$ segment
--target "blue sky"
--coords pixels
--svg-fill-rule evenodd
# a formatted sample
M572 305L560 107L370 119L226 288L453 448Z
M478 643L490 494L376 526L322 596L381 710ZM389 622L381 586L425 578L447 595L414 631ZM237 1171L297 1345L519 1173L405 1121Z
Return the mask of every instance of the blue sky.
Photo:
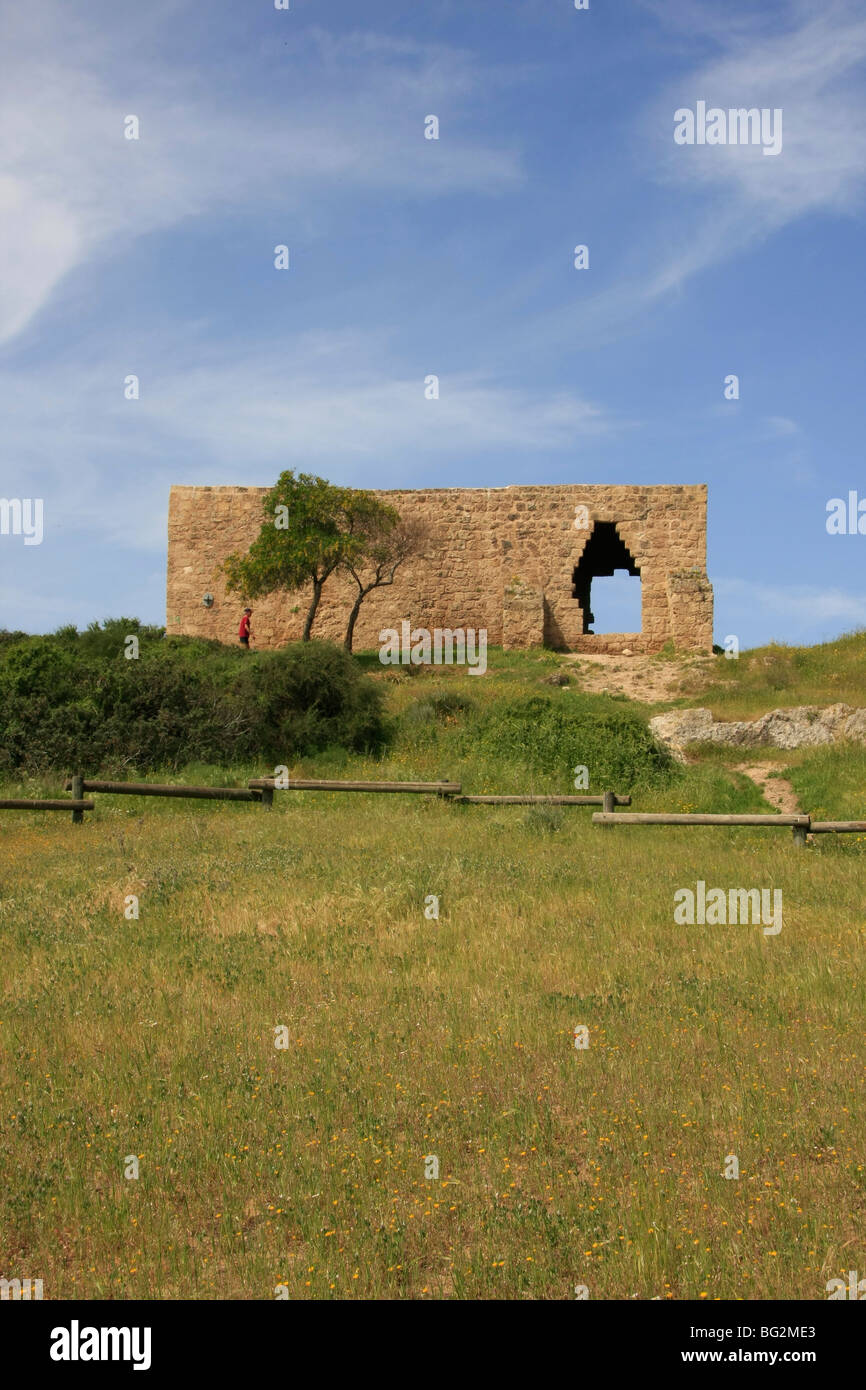
M863 443L864 232L866 12L861 4L599 0L578 12L568 0L293 0L287 13L267 1L7 6L0 20L0 262L0 496L44 498L43 544L0 535L0 626L38 631L120 614L164 622L166 500L171 483L268 484L288 466L361 487L492 486L513 483L709 483L709 574L716 592L716 640L816 642L866 624L865 537L826 534L827 500L866 489ZM782 108L783 150L774 158L751 146L677 146L673 112L697 104ZM274 270L275 245L290 246L291 269ZM440 376L440 400L424 400L424 376ZM589 245L589 270L573 268L575 244ZM139 376L140 400L124 400L124 378ZM140 140L123 138L126 115L139 116ZM740 400L724 399L726 375L739 376ZM424 140L424 118L439 118L440 140Z

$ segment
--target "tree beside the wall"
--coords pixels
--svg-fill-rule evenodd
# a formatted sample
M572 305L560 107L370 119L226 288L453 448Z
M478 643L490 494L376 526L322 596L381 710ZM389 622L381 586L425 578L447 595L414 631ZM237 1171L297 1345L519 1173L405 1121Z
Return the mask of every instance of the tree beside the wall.
M228 591L237 593L247 600L278 592L291 594L312 583L312 593L301 639L309 641L325 582L340 566L361 565L370 539L398 523L398 514L368 491L337 486L318 476L286 470L263 499L264 520L260 532L245 555L233 552L221 565Z

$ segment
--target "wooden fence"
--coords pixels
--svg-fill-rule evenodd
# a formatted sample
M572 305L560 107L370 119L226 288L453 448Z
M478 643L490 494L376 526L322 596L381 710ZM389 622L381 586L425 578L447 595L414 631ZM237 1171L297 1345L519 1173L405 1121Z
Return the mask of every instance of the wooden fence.
M95 810L95 803L90 800L69 798L65 799L0 799L0 810L65 811L71 811L74 824L83 821L83 812Z
M805 847L808 834L866 832L866 821L812 821L811 815L678 813L622 813L614 815L605 812L592 814L592 822L603 826L620 825L658 825L747 826L765 828L792 828L794 844Z
M597 805L602 806L631 805L631 797L627 795L623 796L613 793L605 793L598 795L537 795L531 794L521 795L455 795L451 799L460 804L511 805L573 805L580 806Z
M77 775L65 781L65 790L73 792L73 799L68 801L0 801L0 809L71 809L76 822L83 820L82 811L94 809L94 802L82 800L84 792L98 792L107 794L256 802L266 807L273 806L274 791L311 792L407 793L435 795L461 804L520 805L603 806L605 813L613 813L616 806L629 806L632 798L609 791L594 795L519 794L511 795L463 795L461 783L448 781L417 782L329 780L258 778L249 780L247 788L224 788L204 786L89 780Z
M94 781L82 779L83 790L90 792L100 792L121 795L133 795L201 799L209 800L260 801L262 796L257 791L240 788L224 788L187 785L115 782L111 781ZM73 779L66 779L65 790L72 790Z
M821 822L811 821L809 829L810 833L866 833L866 821L851 821L847 822L837 821L831 821Z
M308 791L419 792L439 795L459 804L497 804L598 805L613 810L615 805L631 805L631 796L620 796L612 792L596 795L577 796L565 795L462 795L461 783L451 782L421 783L407 782L370 782L310 781L291 779L281 783L272 778L252 779L248 784L251 788L259 788L264 792L277 790Z
M352 781L260 778L250 779L247 788L234 788L89 780L77 775L66 780L64 789L72 793L70 800L0 799L0 810L71 810L73 822L82 823L85 811L94 811L95 802L83 798L86 791L111 794L251 802L272 808L274 791L390 793L432 794L461 804L516 805L603 806L602 811L592 815L592 823L601 826L714 826L792 829L795 845L805 845L808 835L827 833L866 833L866 821L813 821L810 815L679 813L633 813L616 811L617 806L631 806L631 797L608 791L594 795L498 795L463 795L461 783L448 781L428 782Z
M305 791L336 791L434 794L448 798L460 794L462 784L455 782L380 782L289 779L285 786L273 778L250 779L247 788L229 788L180 784L139 783L84 779L77 776L66 780L64 787L80 800L65 801L0 802L0 807L27 809L76 809L73 819L81 820L80 811L94 809L94 803L80 801L84 791L120 795L150 796L174 798L255 802L266 807L272 806L274 790Z
M347 791L358 792L432 794L451 797L460 793L462 784L454 782L386 782L287 779L283 782L273 778L250 779L248 786L258 791L265 806L272 806L274 790L299 791Z

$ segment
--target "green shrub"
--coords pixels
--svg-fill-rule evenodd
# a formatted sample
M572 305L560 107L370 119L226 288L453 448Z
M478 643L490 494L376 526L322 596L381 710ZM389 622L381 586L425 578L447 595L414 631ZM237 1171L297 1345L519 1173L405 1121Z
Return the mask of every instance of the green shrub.
M417 700L405 711L402 717L409 725L428 724L439 719L444 719L474 709L475 703L472 698L458 691L440 690Z
M318 641L293 643L277 651L241 658L241 670L233 688L232 704L239 722L253 718L252 732L258 754L278 763L334 745L358 752L379 753L388 741L391 732L382 710L382 689L361 672L349 652L329 643Z
M188 763L284 762L334 746L358 752L379 752L391 732L382 713L382 693L343 650L325 642L298 643L275 652L252 655L216 642L162 636L161 629L144 627L135 620L121 619L92 625L84 634L69 626L48 637L22 637L11 633L0 645L0 767L5 773L82 770L117 774L178 767ZM139 658L126 660L124 652L127 636L139 638Z
M446 717L453 714L468 711L475 708L475 702L472 697L457 690L443 689L426 697L426 703L430 705L436 715Z
M54 636L55 640L70 644L80 655L89 659L98 658L112 658L123 654L127 637L134 635L139 639L139 649L152 650L162 646L164 630L160 627L144 625L138 619L122 617L118 619L108 619L101 624L93 621L84 632L79 633L73 624L60 629Z
M607 788L623 791L635 788L662 786L676 777L679 770L668 752L655 741L643 719L627 710L603 712L578 699L568 704L539 695L496 705L475 720L466 733L474 747L489 759L522 764L539 773L569 774L576 765L587 766L592 790Z

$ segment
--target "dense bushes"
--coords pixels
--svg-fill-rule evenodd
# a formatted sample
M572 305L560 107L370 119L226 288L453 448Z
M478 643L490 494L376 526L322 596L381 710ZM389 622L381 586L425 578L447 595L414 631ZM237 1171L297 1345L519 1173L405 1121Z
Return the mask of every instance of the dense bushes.
M383 713L381 688L360 670L350 654L342 648L319 640L306 643L297 642L278 651L242 658L234 690L233 708L251 713L254 721L251 731L255 745L272 762L285 762L288 758L336 746L355 751L379 752L389 738L389 729Z
M83 634L67 627L47 638L0 633L0 771L145 772L195 761L218 763L258 761L276 765L336 745L355 751L379 751L388 737L379 688L360 671L348 654L324 642L296 643L275 652L249 654L215 642L162 636L161 629L144 627L135 620L120 619L93 625ZM127 660L123 650L130 634L138 638L139 658Z
M642 716L626 706L573 690L549 695L480 699L480 691L429 683L420 699L410 700L392 726L382 711L389 686L364 674L363 663L327 642L296 643L277 651L249 653L217 642L169 636L130 619L118 619L80 632L67 627L47 638L0 632L0 775L84 772L128 778L191 764L272 767L331 751L330 757L380 753L397 732L396 755L402 768L427 776L460 773L475 790L532 790L535 775L559 790L571 790L575 766L587 766L591 790L657 788L676 781L677 767L652 737ZM139 657L126 660L124 652L132 635L138 640Z
M487 758L505 763L520 763L540 773L567 774L579 764L588 767L591 788L629 789L665 785L677 772L671 756L655 741L644 720L626 709L599 713L577 695L557 700L537 696L496 704L477 719L471 730L472 743Z

